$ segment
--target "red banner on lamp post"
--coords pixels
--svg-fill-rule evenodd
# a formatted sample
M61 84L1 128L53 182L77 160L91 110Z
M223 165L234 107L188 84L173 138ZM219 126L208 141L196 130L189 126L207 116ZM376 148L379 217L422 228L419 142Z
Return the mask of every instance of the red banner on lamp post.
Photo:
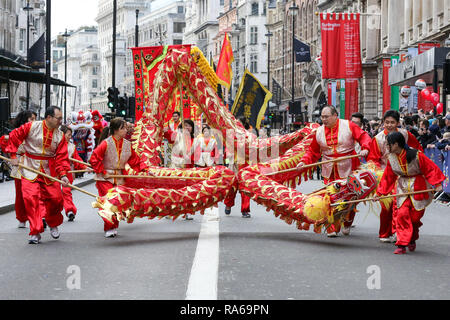
M360 46L360 28L359 24L360 18L360 13L324 13L320 14L322 46L322 78L326 79L351 78L362 78L362 68Z
M358 79L346 79L345 82L345 98L346 102L345 115L345 119L351 120L351 115L356 112L358 112Z
M389 73L389 69L391 66L391 60L389 59L383 59L383 66L382 73L383 71L382 77L382 81L383 93L382 91L383 97L383 114L391 108L391 91L390 87L388 83L389 79L388 80Z

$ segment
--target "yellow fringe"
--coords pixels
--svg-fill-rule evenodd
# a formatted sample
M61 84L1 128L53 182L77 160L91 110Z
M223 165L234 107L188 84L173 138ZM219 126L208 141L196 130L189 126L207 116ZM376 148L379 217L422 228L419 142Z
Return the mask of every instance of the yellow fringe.
M204 56L202 52L198 47L194 46L192 47L191 48L191 55L195 60L201 72L206 78L212 87L216 90L217 90L218 82L218 78L215 72L211 66L210 65L208 61Z

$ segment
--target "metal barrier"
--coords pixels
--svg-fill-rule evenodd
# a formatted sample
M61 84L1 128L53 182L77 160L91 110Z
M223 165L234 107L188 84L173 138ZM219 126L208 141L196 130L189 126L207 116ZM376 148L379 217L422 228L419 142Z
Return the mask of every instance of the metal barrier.
M443 183L443 190L444 192L439 195L435 200L436 201L440 199L445 193L450 194L450 151L440 150L436 148L426 148L423 153L429 158L439 167L446 177L446 179ZM446 205L450 207L450 202Z

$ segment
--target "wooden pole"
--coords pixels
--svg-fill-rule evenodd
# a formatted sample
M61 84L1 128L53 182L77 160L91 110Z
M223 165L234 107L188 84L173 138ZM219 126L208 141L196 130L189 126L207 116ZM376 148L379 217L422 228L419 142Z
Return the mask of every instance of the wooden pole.
M417 194L430 192L434 192L437 190L433 189L428 189L426 190L418 191L406 193L392 195L388 195L379 197L362 199L347 201L342 202L333 204L330 206L333 207L338 206L342 204L350 204L362 202L367 201L373 201L378 200L395 197L404 196L414 195Z
M205 180L208 178L200 177L190 177L170 176L155 176L137 175L108 175L107 178L140 178L159 179L176 179L199 180Z
M78 173L91 172L95 172L90 169L85 169L83 170L72 170L67 172L70 173Z
M303 169L313 167L324 164L328 163L337 162L341 161L358 157L362 157L361 156L357 154L358 155L354 155L346 156L334 159L318 162L311 164L306 165L301 168ZM277 174L295 171L298 169L296 168L293 168L289 169L272 172L265 175L268 176L269 176Z
M69 158L70 161L77 162L77 163L85 165L89 167L92 167L91 164L72 158Z
M59 179L56 178L39 171L19 163L18 166L25 169L35 173L39 175L43 176L53 181L58 182L62 184L64 184L64 182ZM96 195L78 187L70 184L67 184L67 186L71 188L79 191L91 196L95 198L97 198L97 195ZM0 159L2 159L6 161L11 161L11 159L1 156L0 155Z

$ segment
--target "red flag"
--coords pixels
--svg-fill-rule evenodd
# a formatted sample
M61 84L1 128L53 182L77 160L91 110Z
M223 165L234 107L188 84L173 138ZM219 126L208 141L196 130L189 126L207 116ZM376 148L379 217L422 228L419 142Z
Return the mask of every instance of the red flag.
M351 114L358 112L358 79L346 79L345 82L345 98L346 104L345 119L351 120Z
M231 44L226 32L225 35L218 64L217 66L216 73L219 79L218 82L223 85L229 88L231 84L232 74L231 64L234 60Z
M360 48L360 27L359 25L360 15L352 13L336 13L328 14L320 14L321 26L322 52L322 79L358 78L362 78L362 68Z

